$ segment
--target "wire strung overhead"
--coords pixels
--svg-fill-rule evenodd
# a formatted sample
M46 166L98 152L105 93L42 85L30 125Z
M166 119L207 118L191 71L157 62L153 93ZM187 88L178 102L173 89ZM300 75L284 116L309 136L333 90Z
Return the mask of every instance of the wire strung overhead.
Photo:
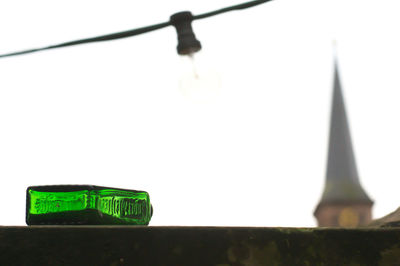
M77 45L81 44L97 42L113 40L134 36L142 34L164 28L168 26L174 25L172 20L165 22L144 27L134 29L126 31L109 34L95 37L76 40L54 45L38 48L26 50L5 54L0 55L0 59L1 58L20 55L58 48ZM248 8L268 2L273 0L257 0L253 1L247 2L227 7L198 15L191 16L191 21L206 18L228 12L236 10L240 10Z

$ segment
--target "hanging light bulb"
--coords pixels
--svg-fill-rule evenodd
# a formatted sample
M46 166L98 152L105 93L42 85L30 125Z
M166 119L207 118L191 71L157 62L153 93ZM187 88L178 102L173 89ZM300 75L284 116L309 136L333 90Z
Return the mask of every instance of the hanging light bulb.
M195 59L194 54L201 50L201 43L196 38L191 25L193 18L191 12L186 11L173 14L170 19L171 23L175 26L178 36L178 41L177 52L182 58L183 71L184 73L180 80L180 84L179 89L184 96L192 101L201 103L213 101L219 95L220 81L220 77L216 72L204 67L203 66L201 60Z
M183 74L180 79L179 85L179 89L183 96L188 99L194 102L201 103L206 103L211 102L217 98L219 94L220 88L220 77L218 73L206 67L200 59L202 59L201 56L195 58L195 54L191 54L186 56L182 56L181 60L183 61L183 67L182 72Z

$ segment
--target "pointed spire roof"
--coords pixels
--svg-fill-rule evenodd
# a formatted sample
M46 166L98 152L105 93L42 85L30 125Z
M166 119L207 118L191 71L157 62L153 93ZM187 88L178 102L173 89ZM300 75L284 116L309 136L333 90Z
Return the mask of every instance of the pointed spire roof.
M372 201L365 192L360 183L352 144L349 126L347 118L344 100L339 76L337 63L335 59L334 81L330 127L329 144L328 157L325 187L320 204L331 203L349 203L353 202L372 203Z

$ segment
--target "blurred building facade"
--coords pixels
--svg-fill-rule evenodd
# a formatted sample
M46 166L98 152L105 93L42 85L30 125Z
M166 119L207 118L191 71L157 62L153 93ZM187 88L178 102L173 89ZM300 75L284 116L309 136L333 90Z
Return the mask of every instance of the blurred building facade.
M372 219L372 208L373 202L362 187L358 174L351 138L350 132L338 69L337 63L335 61L333 92L331 110L329 141L325 186L321 199L316 208L314 214L318 222L318 226L325 227L349 227L362 226L368 224Z

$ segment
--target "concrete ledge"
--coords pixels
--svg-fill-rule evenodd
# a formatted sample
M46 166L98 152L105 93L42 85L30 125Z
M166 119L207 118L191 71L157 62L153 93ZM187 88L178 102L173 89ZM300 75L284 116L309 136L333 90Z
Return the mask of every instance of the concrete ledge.
M400 229L392 228L388 229L370 228L361 229L297 228L259 228L237 227L166 227L108 226L32 226L28 227L0 227L0 265L164 265L217 265L221 266L225 265L336 265L400 265Z

